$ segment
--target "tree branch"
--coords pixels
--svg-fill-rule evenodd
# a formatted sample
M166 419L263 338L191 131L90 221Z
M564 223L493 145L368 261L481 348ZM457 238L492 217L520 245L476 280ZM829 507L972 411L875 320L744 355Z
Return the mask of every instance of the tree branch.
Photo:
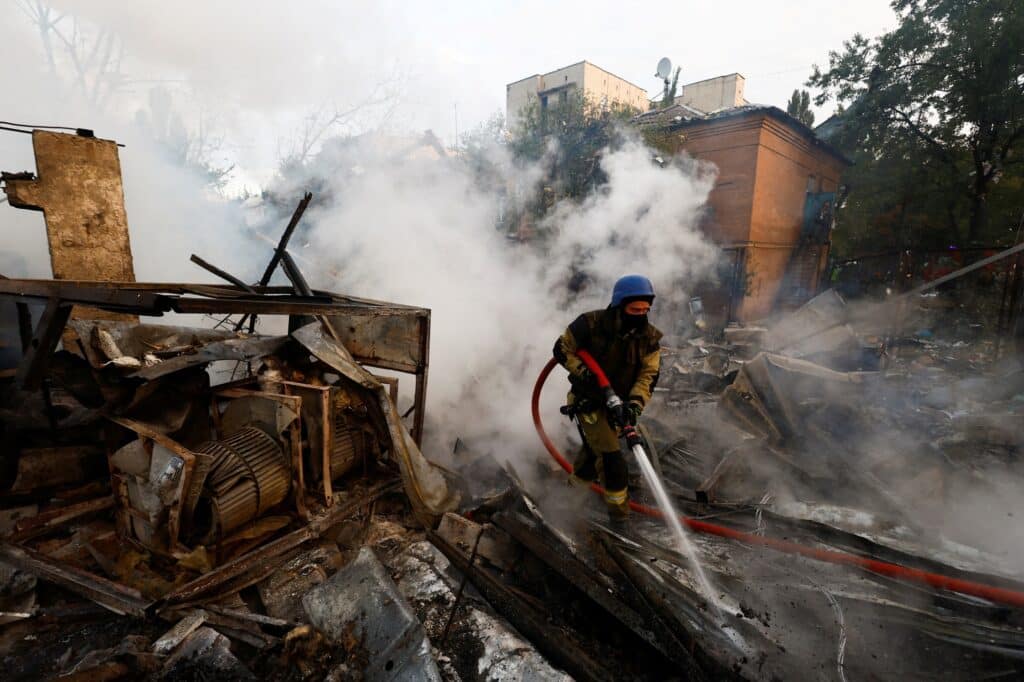
M1015 129L1006 140L1001 147L999 155L999 161L1005 165L1005 160L1014 143L1024 135L1024 124Z
M16 5L32 22L37 24L40 22L40 18L34 13L31 5L25 0L17 0Z
M926 132L909 117L906 113L895 107L891 107L887 106L886 109L899 117L909 127L912 132L922 140L934 147L943 160L955 165L951 157L947 148L939 141L931 135Z
M901 70L914 67L922 67L939 69L951 72L955 72L955 69L951 66L947 64L927 62L910 62L890 68L892 70Z

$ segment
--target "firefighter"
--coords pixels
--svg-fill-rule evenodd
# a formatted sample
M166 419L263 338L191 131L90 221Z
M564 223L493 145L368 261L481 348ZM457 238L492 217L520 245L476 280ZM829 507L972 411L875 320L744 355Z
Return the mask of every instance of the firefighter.
M611 421L595 378L576 353L580 350L588 350L606 374L615 392L626 404L626 418L634 424L651 398L660 370L660 340L663 334L648 322L648 313L656 296L649 278L639 275L627 275L615 282L610 305L605 309L584 313L574 320L554 345L554 357L569 373L570 389L567 412L576 419L584 443L575 462L571 483L588 484L599 477L599 460L608 511L612 521L624 521L629 513L627 486L628 478L627 464L620 447L619 434Z

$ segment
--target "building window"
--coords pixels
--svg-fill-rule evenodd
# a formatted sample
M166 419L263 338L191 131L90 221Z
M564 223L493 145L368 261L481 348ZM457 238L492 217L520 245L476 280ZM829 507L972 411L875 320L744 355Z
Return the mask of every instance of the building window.
M567 102L568 96L568 90L564 90L559 93L559 103L564 106Z
M543 95L540 99L542 109L546 109L548 106L548 97L547 95Z
M816 179L813 174L808 176L806 191L807 193L811 193L815 192L816 186Z

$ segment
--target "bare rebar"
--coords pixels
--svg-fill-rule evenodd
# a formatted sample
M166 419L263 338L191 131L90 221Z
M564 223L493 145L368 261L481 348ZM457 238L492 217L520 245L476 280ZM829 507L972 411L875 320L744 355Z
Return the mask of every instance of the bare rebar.
M471 552L467 566L454 599L447 623L438 644L439 650L445 643L454 620L455 614L459 604L470 573L473 569L473 565L476 557L480 541L486 529L486 525L482 525L478 533Z

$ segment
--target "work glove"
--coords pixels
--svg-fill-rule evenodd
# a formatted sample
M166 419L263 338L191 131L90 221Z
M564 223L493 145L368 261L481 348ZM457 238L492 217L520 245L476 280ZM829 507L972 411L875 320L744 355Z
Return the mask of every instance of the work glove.
M639 403L634 401L628 403L627 412L628 422L633 425L636 425L644 407Z

